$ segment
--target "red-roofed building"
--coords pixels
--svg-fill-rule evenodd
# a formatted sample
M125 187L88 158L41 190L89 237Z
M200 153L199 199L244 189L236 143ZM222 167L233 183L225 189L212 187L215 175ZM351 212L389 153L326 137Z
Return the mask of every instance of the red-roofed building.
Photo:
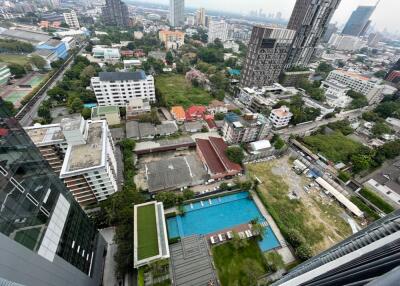
M222 138L213 137L209 137L209 139L196 139L197 152L212 179L221 179L228 176L233 176L237 175L242 172L242 168L240 165L233 162L229 160L225 153L228 146L227 145Z
M132 57L134 56L134 52L130 50L120 50L120 53L122 57Z
M194 121L198 120L203 119L204 115L205 114L207 109L206 108L205 106L190 106L186 111L186 121Z
M205 120L207 124L208 129L211 131L211 130L214 131L218 129L218 128L214 120L212 119L205 119Z

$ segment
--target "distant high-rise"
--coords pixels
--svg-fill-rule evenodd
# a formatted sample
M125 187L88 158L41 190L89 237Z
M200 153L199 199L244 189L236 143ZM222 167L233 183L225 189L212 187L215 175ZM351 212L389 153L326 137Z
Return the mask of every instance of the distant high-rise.
M212 21L214 20L210 21L208 27L209 27L208 34L208 43L214 43L214 42L217 38L223 42L228 40L229 28L229 26L227 22L223 20L219 21Z
M336 25L334 24L329 24L326 31L325 32L324 36L323 34L322 42L328 43L333 34L337 32L338 29Z
M370 24L370 20L369 19L373 13L376 7L377 6L359 6L352 14L346 24L342 32L343 34L355 36L363 36L367 30Z
M244 66L240 82L242 86L249 87L260 87L270 85L278 81L279 76L284 66L287 56L296 33L294 30L264 26L254 26L252 32L248 46L247 56L244 62Z
M103 260L105 241L55 173L15 118L11 117L2 100L0 98L0 285L4 279L23 285L38 286L47 285L51 286L66 285L93 286L100 285L102 280Z
M102 16L103 24L111 26L126 27L130 26L129 25L129 17L128 8L126 4L120 0L106 0L106 3L104 7L102 7Z
M204 8L200 8L196 13L196 25L205 27L206 25L206 17L205 10Z
M364 285L375 285L384 286L399 285L400 273L400 209L373 223L343 241L323 252L299 265L279 280L272 284L274 286L282 286L303 285L311 286Z
M170 5L169 10L170 8L169 14L170 12L169 19L170 25L173 27L178 27L183 26L185 21L184 12L185 5L184 0L170 0Z
M76 12L73 10L72 10L68 13L63 13L64 19L66 23L70 28L75 29L79 29L80 27L79 21Z
M296 36L291 49L286 66L288 67L299 66L307 66L310 62L316 48L328 27L330 20L341 1L342 0L297 0L288 25L287 28L296 31Z

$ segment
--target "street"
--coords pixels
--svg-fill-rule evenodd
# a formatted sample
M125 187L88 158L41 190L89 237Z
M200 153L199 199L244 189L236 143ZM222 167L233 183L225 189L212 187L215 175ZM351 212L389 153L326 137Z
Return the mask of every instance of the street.
M62 78L67 70L70 68L74 61L72 60L56 78L53 82L47 89L45 93L41 96L39 98L30 108L27 112L18 122L22 125L20 126L26 127L32 125L33 121L37 116L37 112L40 105L47 97L47 90L48 90L54 87ZM82 47L77 54L77 55L81 54L82 50L87 46L83 45Z

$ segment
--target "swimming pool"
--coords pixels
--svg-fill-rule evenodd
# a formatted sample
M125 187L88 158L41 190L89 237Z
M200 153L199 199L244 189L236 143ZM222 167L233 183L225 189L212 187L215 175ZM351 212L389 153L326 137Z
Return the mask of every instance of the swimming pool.
M253 219L258 218L260 222L266 221L253 201L249 197L249 192L241 192L235 194L203 200L195 203L189 204L184 206L185 212L184 216L178 216L167 219L168 233L169 238L184 237L196 234L203 235L242 224L248 223ZM270 227L268 226L263 240L258 242L262 251L266 251L279 246L279 243Z

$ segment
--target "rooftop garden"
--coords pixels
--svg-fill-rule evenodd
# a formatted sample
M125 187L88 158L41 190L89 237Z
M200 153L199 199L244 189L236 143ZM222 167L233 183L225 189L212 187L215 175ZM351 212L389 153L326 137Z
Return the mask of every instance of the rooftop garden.
M137 208L137 219L138 249L138 260L144 259L158 255L159 251L158 246L158 239L157 228L156 215L155 204L151 204L143 206Z

